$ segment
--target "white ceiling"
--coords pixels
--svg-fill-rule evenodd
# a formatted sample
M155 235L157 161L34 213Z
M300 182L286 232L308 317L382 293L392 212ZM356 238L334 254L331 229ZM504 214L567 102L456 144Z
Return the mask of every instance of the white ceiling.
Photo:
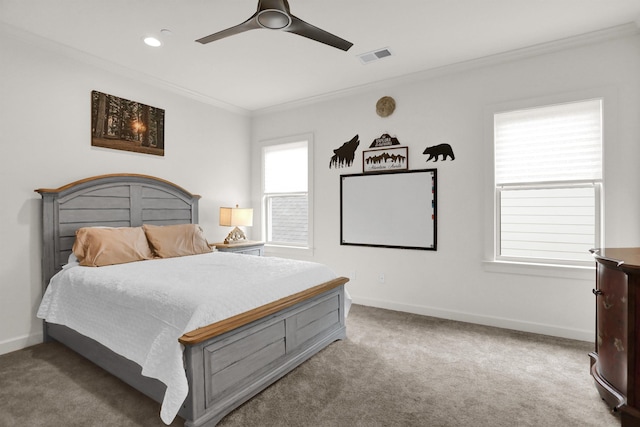
M360 86L451 64L547 42L640 20L640 0L293 0L289 0L292 15L354 43L353 47L347 52L289 33L261 29L240 34L205 45L194 42L199 38L241 23L255 13L258 0L0 0L0 21L21 34L40 36L60 44L62 49L131 71L135 75L188 92L211 102L252 111ZM356 55L388 47L393 57L363 65ZM145 35L153 35L163 40L162 48L149 48L141 42ZM161 29L169 29L172 35L161 35Z

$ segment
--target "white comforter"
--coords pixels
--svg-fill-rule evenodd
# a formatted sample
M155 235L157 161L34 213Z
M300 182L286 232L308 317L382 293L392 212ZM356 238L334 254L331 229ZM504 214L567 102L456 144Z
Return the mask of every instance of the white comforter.
M52 278L36 315L48 322L65 325L99 342L119 354L142 366L142 374L159 380L167 386L160 414L162 421L170 425L189 391L181 354L183 349L178 340L184 333L263 305L335 278L335 274L325 265L309 262L217 252L177 258L151 260L104 267L83 267L72 262Z

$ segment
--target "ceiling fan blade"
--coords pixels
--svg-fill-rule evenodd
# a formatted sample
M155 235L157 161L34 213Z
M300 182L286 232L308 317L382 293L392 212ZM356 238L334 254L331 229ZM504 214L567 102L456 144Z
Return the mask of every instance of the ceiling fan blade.
M292 21L289 27L282 29L285 31L293 33L328 45L345 51L349 50L354 44L328 32L312 25L298 18L293 15L289 15Z
M205 44L224 38L247 31L255 29L261 28L256 19L257 13L241 24L240 24L210 35L196 40L198 43Z
M314 40L345 51L349 50L354 44L308 23L296 17L290 13L289 5L287 0L259 0L258 5L257 12L246 21L238 25L196 40L196 42L204 44L247 31L255 29L263 28L286 31Z

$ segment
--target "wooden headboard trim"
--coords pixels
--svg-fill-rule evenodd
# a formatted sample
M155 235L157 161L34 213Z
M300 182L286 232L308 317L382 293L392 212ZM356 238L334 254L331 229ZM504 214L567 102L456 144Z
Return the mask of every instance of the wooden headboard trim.
M62 186L56 189L50 189L42 188L33 190L41 194L46 193L60 193L78 186L88 183L91 185L93 181L114 178L137 178L160 182L164 183L193 197L201 198L201 196L193 194L181 187L167 180L148 175L127 173L115 173L113 174L105 174L82 179Z

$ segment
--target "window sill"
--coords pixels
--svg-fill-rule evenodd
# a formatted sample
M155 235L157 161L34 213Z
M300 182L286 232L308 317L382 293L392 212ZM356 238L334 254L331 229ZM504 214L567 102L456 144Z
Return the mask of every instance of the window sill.
M559 278L578 280L594 280L595 266L577 266L546 264L541 264L507 261L483 261L483 267L485 271L496 273L526 275Z

